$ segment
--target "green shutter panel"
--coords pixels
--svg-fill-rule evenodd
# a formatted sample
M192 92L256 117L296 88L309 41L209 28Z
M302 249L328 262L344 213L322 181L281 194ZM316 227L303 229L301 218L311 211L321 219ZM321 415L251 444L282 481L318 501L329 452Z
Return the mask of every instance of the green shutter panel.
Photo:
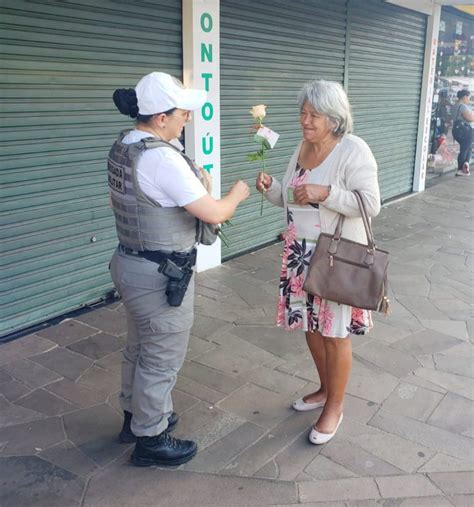
M252 141L249 131L252 121L249 111L251 106L262 103L268 105L265 123L281 135L275 148L268 152L268 172L280 179L286 170L288 162L301 136L299 125L298 92L306 81L317 78L343 81L344 65L346 13L345 0L332 1L329 7L326 1L288 1L221 0L221 119L222 189L224 193L236 179L245 179L254 190L255 177L261 168L260 163L246 161L247 154L258 150L258 145ZM230 243L229 247L223 246L223 257L227 258L275 240L284 227L283 211L265 202L263 217L260 216L260 194L253 190L251 196L239 209L232 221L232 226L224 228Z
M383 200L412 191L424 56L427 15L375 0L368 0L364 2L351 1L349 5L348 22L348 93L353 109L356 134L363 138L370 146L377 160L379 168L379 181Z
M113 288L107 266L117 241L112 214L109 208L106 178L106 158L111 144L120 130L133 124L115 110L111 97L116 87L132 87L142 75L159 69L179 77L182 71L181 0L167 0L122 2L105 0L43 1L4 0L0 6L2 38L0 88L4 99L2 109L1 171L2 188L1 211L2 276L0 300L2 306L0 336L21 329L99 299Z

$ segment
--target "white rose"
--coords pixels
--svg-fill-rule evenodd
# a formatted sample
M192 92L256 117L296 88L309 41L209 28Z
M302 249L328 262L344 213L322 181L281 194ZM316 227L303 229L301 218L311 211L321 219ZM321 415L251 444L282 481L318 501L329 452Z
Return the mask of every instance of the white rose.
M258 105L253 106L251 110L249 111L253 118L260 121L266 116L266 105L262 104Z

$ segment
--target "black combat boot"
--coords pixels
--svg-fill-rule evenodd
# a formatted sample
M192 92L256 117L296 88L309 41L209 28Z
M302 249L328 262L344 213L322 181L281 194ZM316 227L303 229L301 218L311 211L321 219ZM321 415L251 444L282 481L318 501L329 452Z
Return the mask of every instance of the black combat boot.
M137 437L137 442L134 450L131 456L131 463L137 466L144 467L155 465L162 466L176 466L185 463L194 457L197 451L197 444L189 440L183 440L171 437L166 431L159 435L151 437Z
M137 438L133 433L131 429L131 425L132 413L124 410L124 418L123 425L121 431L119 435L119 441L122 443L132 443L136 442ZM171 432L177 424L178 420L178 415L173 411L168 420L168 426L165 432Z

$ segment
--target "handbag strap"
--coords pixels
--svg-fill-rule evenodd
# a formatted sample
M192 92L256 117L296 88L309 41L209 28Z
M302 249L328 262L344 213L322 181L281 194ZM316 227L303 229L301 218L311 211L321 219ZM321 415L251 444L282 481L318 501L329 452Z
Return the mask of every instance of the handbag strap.
M365 229L369 250L373 250L375 248L375 244L373 232L363 199L359 191L355 189L353 192L356 198ZM342 227L345 219L344 215L340 214L333 237L333 241L338 241L341 239L342 231Z

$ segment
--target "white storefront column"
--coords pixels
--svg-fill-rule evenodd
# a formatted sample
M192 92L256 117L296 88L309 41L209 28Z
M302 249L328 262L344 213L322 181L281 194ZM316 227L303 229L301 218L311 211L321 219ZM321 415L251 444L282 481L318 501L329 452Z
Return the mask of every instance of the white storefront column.
M441 11L441 6L437 4L433 4L431 14L428 18L426 38L423 76L417 142L413 188L413 192L419 192L425 190L427 160L430 144L430 134L432 107L434 80L435 76L439 28Z
M182 4L183 30L183 78L185 86L205 89L208 93L208 99L200 111L194 111L193 120L186 126L185 135L186 153L195 160L197 164L210 172L213 180L213 187L212 194L214 198L220 198L221 189L220 142L220 49L219 45L220 27L219 0L183 0ZM197 271L203 271L221 264L221 243L219 239L211 246L200 245L198 250Z

